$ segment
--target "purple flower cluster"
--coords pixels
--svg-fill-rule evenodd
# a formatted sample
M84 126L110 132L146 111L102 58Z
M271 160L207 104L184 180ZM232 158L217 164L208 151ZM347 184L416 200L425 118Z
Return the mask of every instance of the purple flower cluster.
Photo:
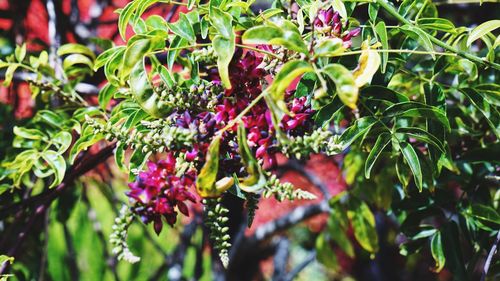
M177 217L177 210L183 214L189 217L189 210L186 201L196 202L196 197L188 190L193 186L196 175L192 169L182 176L177 176L175 171L176 161L172 153L169 153L166 159L156 162L149 162L147 165L149 170L140 172L135 182L129 184L130 190L127 194L134 202L133 211L141 217L144 223L154 222L154 230L158 235L161 231L163 226L162 217L165 218L166 222L171 225L175 224Z
M359 35L361 31L361 28L356 28L346 33L344 32L344 28L348 25L348 21L343 25L339 14L336 10L335 13L332 8L324 9L319 11L317 16L314 20L313 23L316 30L324 34L342 39L344 43L342 44L346 48L350 48L352 44L351 39Z

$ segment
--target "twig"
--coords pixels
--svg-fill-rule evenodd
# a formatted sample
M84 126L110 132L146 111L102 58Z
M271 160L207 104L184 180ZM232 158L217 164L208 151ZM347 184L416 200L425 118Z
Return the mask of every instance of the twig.
M99 88L91 84L82 82L75 85L75 91L81 94L90 95L97 95L99 92ZM37 74L33 73L23 72L15 72L13 76L13 80L16 81L23 82L27 82L31 80L36 80L37 78ZM0 71L0 78L4 79L5 75L5 71ZM45 80L49 81L48 79Z
M87 207L88 211L87 212L88 219L92 222L92 227L98 238L101 244L103 251L103 257L110 269L113 274L114 279L118 281L120 280L117 271L116 265L117 259L109 254L107 240L103 231L102 226L100 222L97 218L96 211L92 207L88 198L86 190L86 185L82 194L82 200ZM105 269L103 267L103 272Z
M273 260L274 262L274 270L272 280L276 281L280 281L284 279L285 274L286 276L289 253L290 241L285 237L278 237L279 240L276 247L276 252Z
M47 265L48 251L49 230L50 216L50 212L46 212L45 214L44 223L44 238L42 251L42 255L40 261L40 270L39 277L38 281L44 281L45 274Z
M298 207L289 213L275 220L265 224L259 227L251 238L252 240L261 241L265 240L273 235L278 232L286 229L296 224L316 215L326 212L330 211L327 201L322 201L321 203Z
M296 160L288 160L285 164L278 166L278 169L281 170L291 169L299 173L303 176L311 183L316 187L318 188L325 198L329 198L332 196L331 195L324 183L315 175L312 173L305 170L305 167Z
M487 274L492 261L493 257L497 251L497 248L500 241L500 231L498 231L497 234L496 238L490 250L484 265L481 278L480 280L483 281L487 280L486 279Z
M87 154L85 158L67 171L63 182L56 187L34 196L0 209L0 220L2 220L12 212L16 211L23 207L27 207L35 203L42 205L46 202L50 203L69 186L70 186L75 179L93 169L100 163L112 155L115 145L111 145L104 148L96 154L91 155Z
M284 281L293 281L298 274L308 265L315 260L316 255L316 251L313 250L306 258L306 259L299 264L282 279Z
M60 35L57 30L57 18L55 5L53 0L46 0L46 7L48 18L48 33L50 49L49 50L49 60L52 67L54 68L56 77L58 79L62 78L62 73L60 67L60 61L57 55L57 50L61 43L61 39Z

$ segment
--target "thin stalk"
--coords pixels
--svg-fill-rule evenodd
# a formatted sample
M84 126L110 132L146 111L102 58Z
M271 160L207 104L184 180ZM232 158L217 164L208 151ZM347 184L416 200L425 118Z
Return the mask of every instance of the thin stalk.
M195 44L187 46L170 48L164 48L164 49L151 52L150 53L150 54L154 54L159 53L172 51L179 50L189 49L194 48L198 48L207 47L213 45L210 43L202 43L200 44Z
M405 18L398 13L393 6L389 4L388 0L375 0L377 4L399 21L404 24L410 25L416 28L418 28L427 35L432 43L442 48L451 52L455 53L460 56L468 59L476 63L486 65L495 68L496 70L500 70L500 64L488 61L475 55L470 54L459 50L451 46L450 46L424 31L410 21Z
M428 55L434 55L453 56L457 56L457 53L437 52L422 51L416 50L396 49L374 49L371 51L375 51L381 53L407 53L411 54ZM340 56L346 56L360 54L364 51L362 50L358 50L354 51L350 51L337 55Z
M242 48L243 48L258 52L271 56L272 56L278 59L281 59L281 57L271 52L270 52L263 50L250 46L239 44L235 44L235 46Z

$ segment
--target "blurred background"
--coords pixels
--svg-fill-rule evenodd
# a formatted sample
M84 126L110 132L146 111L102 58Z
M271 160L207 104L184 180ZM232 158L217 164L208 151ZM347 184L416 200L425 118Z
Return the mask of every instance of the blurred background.
M376 216L380 242L380 252L373 258L356 248L356 258L349 257L332 244L328 253L317 253L315 242L318 235L326 227L325 200L347 188L352 181L349 171L340 172L345 159L314 156L305 162L281 160L277 172L283 180L315 193L319 199L314 202L277 203L274 199L263 199L251 229L245 229L241 200L235 197L225 197L225 203L232 210L230 221L234 247L231 266L226 273L218 263L212 263L213 254L206 246L207 237L200 223L201 210L195 211L188 220L179 222L175 228L166 228L158 237L150 226L145 226L139 222L133 223L129 235L129 243L133 252L142 258L139 263L133 265L118 261L113 257L108 239L113 221L126 198L124 193L127 189L127 177L116 168L113 161L104 162L88 173L63 193L43 219L35 222L22 246L16 250L16 260L12 268L13 280L267 280L448 280L452 277L445 271L436 276L428 269L433 267L433 259L427 250L405 258L399 254L397 229L384 215ZM16 44L27 43L29 52L37 52L69 42L75 42L87 45L98 53L111 43L124 44L118 33L116 10L127 4L127 0L0 0L0 58L13 54ZM16 75L14 85L0 88L0 159L12 139L12 127L32 116L36 105L30 94L30 89L22 75ZM463 1L443 1L438 4L440 15L453 21L457 25L473 26L485 21L498 18L499 12L494 4L485 1L483 5L471 5ZM18 238L24 217L8 221L0 218L0 254L6 253ZM96 102L98 90L104 80L104 75L99 73L83 83L86 100ZM182 8L175 5L157 4L146 13L158 15L175 22ZM271 5L268 1L260 0L255 5L256 10ZM354 14L361 23L367 14ZM4 206L9 198L1 198L0 205ZM101 144L93 149L97 150L107 145ZM347 233L353 243L352 233Z

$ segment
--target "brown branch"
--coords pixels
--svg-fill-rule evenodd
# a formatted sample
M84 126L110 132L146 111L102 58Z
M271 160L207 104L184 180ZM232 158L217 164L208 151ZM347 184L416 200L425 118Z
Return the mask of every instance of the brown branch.
M55 188L42 193L36 196L31 197L28 199L12 205L0 210L0 217L4 217L14 210L18 210L26 205L25 202L28 201L28 205L35 203L37 207L27 223L18 236L18 238L6 253L10 256L15 256L20 247L26 238L29 232L39 217L44 214L54 200L67 188L72 185L73 181L80 176L93 169L100 163L112 155L114 145L110 145L97 153L88 157L73 167L75 168L68 171L62 183ZM0 269L0 274L4 273L7 265L5 263Z
M72 184L75 179L91 170L108 158L113 154L114 144L104 148L97 153L92 155L87 155L78 163L66 172L63 182L53 189L48 190L44 192L8 206L0 210L0 220L2 220L11 213L16 211L23 207L28 207L36 203L35 205L41 205L48 201L50 203L69 186Z
M289 213L275 220L265 224L261 226L256 230L254 235L250 239L254 240L258 242L265 240L269 238L275 234L301 222L316 215L330 211L329 205L327 201L322 201L321 203L298 207Z
M490 267L493 257L497 251L498 244L500 243L500 231L498 231L497 234L496 238L490 250L484 265L482 275L480 280L482 281L486 280L486 277Z

